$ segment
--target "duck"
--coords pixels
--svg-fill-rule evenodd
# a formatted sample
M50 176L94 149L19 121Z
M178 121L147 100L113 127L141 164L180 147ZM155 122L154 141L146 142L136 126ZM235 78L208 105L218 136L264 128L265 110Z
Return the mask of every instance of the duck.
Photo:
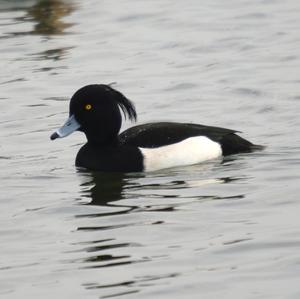
M191 123L165 122L154 122L133 126L119 134L123 120L137 121L137 114L134 103L110 85L102 84L92 84L83 87L76 91L70 100L69 109L69 116L66 122L50 136L51 140L65 137L76 131L83 132L86 136L87 141L78 151L74 166L92 171L113 172L145 172L196 164L215 159L220 159L224 156L240 153L245 153L261 149L261 145L256 145L238 135L239 131L224 128Z

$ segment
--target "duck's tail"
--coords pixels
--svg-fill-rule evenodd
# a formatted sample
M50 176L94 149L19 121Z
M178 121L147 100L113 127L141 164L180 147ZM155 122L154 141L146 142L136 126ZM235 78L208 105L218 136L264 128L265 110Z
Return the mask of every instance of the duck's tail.
M260 145L252 144L251 149L251 151L260 151L265 149L266 147L267 146Z
M222 147L223 155L229 155L239 153L243 153L255 151L259 150L263 150L266 146L258 145L254 144L247 140L234 133L230 134L228 134L222 137L220 141L221 147Z

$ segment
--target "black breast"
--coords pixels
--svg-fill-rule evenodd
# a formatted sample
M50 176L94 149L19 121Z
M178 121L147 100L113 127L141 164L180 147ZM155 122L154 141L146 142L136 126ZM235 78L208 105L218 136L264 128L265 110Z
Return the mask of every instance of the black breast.
M143 157L140 151L137 147L127 146L99 146L87 143L80 149L77 155L75 164L79 167L83 167L92 170L110 172L138 172L143 171Z

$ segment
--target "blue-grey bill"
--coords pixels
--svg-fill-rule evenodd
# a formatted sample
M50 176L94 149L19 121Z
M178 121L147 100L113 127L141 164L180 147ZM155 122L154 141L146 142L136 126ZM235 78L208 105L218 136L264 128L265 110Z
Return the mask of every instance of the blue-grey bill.
M69 135L75 131L80 128L80 125L75 118L74 115L71 115L67 120L63 126L55 131L50 137L51 140L53 140L57 138L61 138L65 137Z

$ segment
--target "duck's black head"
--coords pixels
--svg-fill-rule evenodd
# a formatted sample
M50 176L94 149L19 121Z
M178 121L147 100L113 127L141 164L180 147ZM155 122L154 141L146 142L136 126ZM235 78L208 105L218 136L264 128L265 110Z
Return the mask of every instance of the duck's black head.
M88 85L75 92L70 101L69 112L69 118L63 127L57 130L51 137L51 139L55 139L59 137L64 137L76 130L83 131L86 135L88 142L107 145L117 142L117 136L121 127L122 121L121 110L123 113L125 118L129 118L131 120L136 120L137 117L134 105L121 93L108 85L100 84L95 84L93 85Z

